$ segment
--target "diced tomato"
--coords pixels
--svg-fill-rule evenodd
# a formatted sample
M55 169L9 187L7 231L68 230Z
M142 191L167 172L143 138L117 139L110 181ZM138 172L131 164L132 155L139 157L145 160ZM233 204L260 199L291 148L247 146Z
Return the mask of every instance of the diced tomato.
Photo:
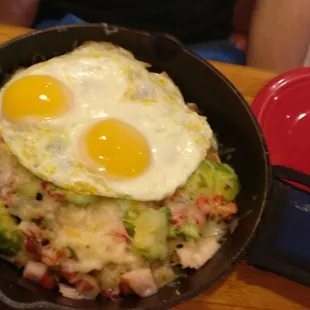
M178 213L179 214L174 214L172 215L172 219L171 221L173 225L177 226L181 226L185 223L187 219L186 215Z
M65 196L59 193L55 192L53 192L53 191L49 189L49 184L50 183L42 181L44 182L41 182L41 187L47 192L49 196L53 197L54 199L58 201L65 200Z
M25 250L29 253L33 255L38 255L39 249L39 245L35 238L31 237L27 237L25 241Z
M65 199L65 196L61 194L57 193L54 193L50 191L48 191L48 194L56 200L59 201L61 201Z
M48 185L48 183L43 181L42 183L41 181L41 186L45 191L47 189Z
M222 162L221 161L220 158L217 154L212 152L208 152L207 154L207 158L212 160L218 163Z
M48 270L43 276L40 281L40 285L45 288L47 289L51 289L51 290L56 288L57 287L58 287L59 282L57 278L56 280L56 277L49 274Z

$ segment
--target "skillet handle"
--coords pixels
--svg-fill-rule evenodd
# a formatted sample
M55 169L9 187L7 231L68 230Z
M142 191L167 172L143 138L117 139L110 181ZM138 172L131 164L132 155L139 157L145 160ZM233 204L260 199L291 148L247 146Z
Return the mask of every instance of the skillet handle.
M310 188L310 175L306 174L303 173L293 169L283 166L272 166L272 173L274 178L279 179L284 179L298 183L302 185L304 185Z
M256 234L247 253L247 262L251 265L264 271L269 271L310 287L310 261L309 240L310 228L309 224L310 216L310 175L305 174L290 168L283 166L272 166L273 180L273 185L270 192L268 205ZM301 187L307 187L301 189L297 188L297 184ZM289 184L292 182L296 184ZM285 180L289 182L283 182Z

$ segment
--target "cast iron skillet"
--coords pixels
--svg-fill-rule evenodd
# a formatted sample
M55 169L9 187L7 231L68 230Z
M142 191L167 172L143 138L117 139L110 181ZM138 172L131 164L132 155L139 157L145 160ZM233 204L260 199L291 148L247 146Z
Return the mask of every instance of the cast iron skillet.
M240 178L242 189L237 201L242 219L239 226L233 235L229 236L218 253L202 268L198 271L189 271L186 278L182 278L175 288L163 288L155 295L145 299L130 297L118 302L107 301L103 299L95 301L75 301L61 297L58 293L45 290L21 278L16 268L3 261L0 262L0 299L14 309L68 309L67 307L78 309L103 309L107 310L130 309L161 309L173 306L203 292L229 272L233 268L254 234L265 206L270 183L270 169L267 152L262 134L253 115L244 100L235 88L215 69L209 64L189 52L176 39L164 34L153 34L100 24L89 25L63 26L29 34L3 45L0 50L1 84L16 70L23 66L29 66L33 64L68 52L85 41L110 41L132 51L137 58L152 64L152 70L159 72L166 71L180 88L187 102L193 102L197 103L202 114L206 115L220 142L223 146L221 150L222 158L233 166ZM176 295L176 287L180 293Z

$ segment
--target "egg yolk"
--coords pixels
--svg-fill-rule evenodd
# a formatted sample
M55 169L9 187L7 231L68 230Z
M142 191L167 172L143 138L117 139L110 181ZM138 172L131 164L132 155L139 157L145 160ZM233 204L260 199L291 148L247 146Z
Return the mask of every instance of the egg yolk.
M87 130L85 137L86 147L88 157L96 167L97 172L107 174L111 176L123 178L134 178L144 173L148 168L150 164L150 150L148 144L143 135L130 125L119 120L113 119L107 119L94 124L91 128Z
M3 95L2 106L2 110L5 118L13 123L29 117L35 117L41 119L50 119L61 115L69 109L69 91L67 87L58 80L48 75L30 75L21 78L15 81L8 86Z

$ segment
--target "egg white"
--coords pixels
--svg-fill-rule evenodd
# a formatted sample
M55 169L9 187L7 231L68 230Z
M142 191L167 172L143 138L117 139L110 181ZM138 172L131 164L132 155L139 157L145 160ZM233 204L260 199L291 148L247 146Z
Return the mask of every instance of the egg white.
M52 76L60 81L72 91L72 108L70 112L58 118L45 121L30 120L21 124L10 123L1 115L0 126L5 142L22 164L36 175L63 188L86 194L93 194L110 197L124 197L141 201L160 200L172 194L178 187L182 186L204 158L209 147L212 131L205 118L190 110L186 105L180 91L167 75L148 72L146 64L136 60L130 52L109 43L100 43L90 42L65 55L48 60L17 72L7 84L0 90L0 103L7 87L14 81L24 76L35 74L44 74ZM82 133L94 122L106 118L113 118L121 120L135 127L146 138L151 150L152 158L150 168L139 177L123 180L118 180L93 173L87 169L79 155Z

